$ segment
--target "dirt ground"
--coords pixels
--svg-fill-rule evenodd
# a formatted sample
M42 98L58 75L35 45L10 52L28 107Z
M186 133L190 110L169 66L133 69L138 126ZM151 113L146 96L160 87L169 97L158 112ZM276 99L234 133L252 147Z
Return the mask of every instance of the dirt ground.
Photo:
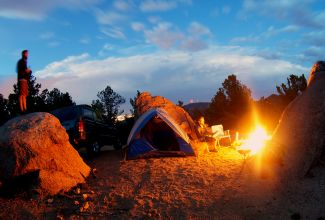
M250 158L246 159L235 150L228 148L222 148L217 152L204 153L197 157L175 158L158 158L124 161L121 151L105 151L97 158L85 161L94 170L94 174L89 177L86 184L80 185L69 192L52 197L41 195L34 191L16 193L14 196L0 196L0 219L139 219L325 219L325 168L321 167L314 171L315 175L298 181L283 183L255 175L255 168Z

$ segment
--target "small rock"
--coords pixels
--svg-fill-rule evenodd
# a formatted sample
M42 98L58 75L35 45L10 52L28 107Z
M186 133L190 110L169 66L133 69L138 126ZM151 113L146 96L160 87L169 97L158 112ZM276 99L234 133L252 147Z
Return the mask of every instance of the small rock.
M64 217L61 215L57 215L56 218L58 220L64 220Z
M80 207L80 212L84 212L88 210L86 209L89 209L89 203L87 202L86 201L82 207Z
M103 200L104 200L104 204L107 204L105 205L109 204L108 198L105 196Z
M84 200L85 200L89 197L88 194L82 194Z
M76 188L75 191L75 193L79 195L81 191L80 188Z
M83 211L86 211L89 207L89 203L87 202L85 202L82 208L83 208Z

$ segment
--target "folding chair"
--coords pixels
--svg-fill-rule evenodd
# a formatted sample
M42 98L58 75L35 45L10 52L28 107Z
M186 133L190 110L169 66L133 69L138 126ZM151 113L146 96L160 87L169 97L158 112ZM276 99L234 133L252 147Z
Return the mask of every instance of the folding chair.
M217 144L219 148L220 146L220 140L225 139L225 138L229 139L229 140L231 144L231 141L230 130L225 130L224 132L223 127L223 125L219 124L221 125L215 125L211 126L212 133L213 133L212 137L215 138L215 149L217 146Z

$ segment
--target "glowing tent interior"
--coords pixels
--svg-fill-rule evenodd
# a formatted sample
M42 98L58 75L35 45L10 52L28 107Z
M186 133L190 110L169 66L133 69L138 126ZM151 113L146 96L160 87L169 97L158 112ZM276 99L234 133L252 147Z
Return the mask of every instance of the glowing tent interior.
M167 112L160 108L155 108L157 109L152 109L146 112L137 120L130 133L128 139L127 143L128 147L127 156L128 159L146 157L173 156L178 156L195 155L194 151L190 143L189 137L187 135Z

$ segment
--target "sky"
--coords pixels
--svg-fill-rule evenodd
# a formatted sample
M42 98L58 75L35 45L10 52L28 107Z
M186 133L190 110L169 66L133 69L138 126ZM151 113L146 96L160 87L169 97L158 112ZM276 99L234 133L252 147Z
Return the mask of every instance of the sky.
M210 101L228 75L235 74L241 82L250 88L255 99L276 93L276 85L286 82L286 78L291 74L308 76L312 64L318 60L324 60L325 38L325 0L232 0L91 0L0 0L0 93L7 97L13 90L13 85L16 81L16 64L24 48L29 50L28 64L44 90L57 88L64 92L69 92L76 104L90 104L96 97L97 93L108 85L127 100L135 96L137 90L148 91L153 95L161 95L175 102L182 100L185 104L191 102ZM121 106L127 111L130 105Z

